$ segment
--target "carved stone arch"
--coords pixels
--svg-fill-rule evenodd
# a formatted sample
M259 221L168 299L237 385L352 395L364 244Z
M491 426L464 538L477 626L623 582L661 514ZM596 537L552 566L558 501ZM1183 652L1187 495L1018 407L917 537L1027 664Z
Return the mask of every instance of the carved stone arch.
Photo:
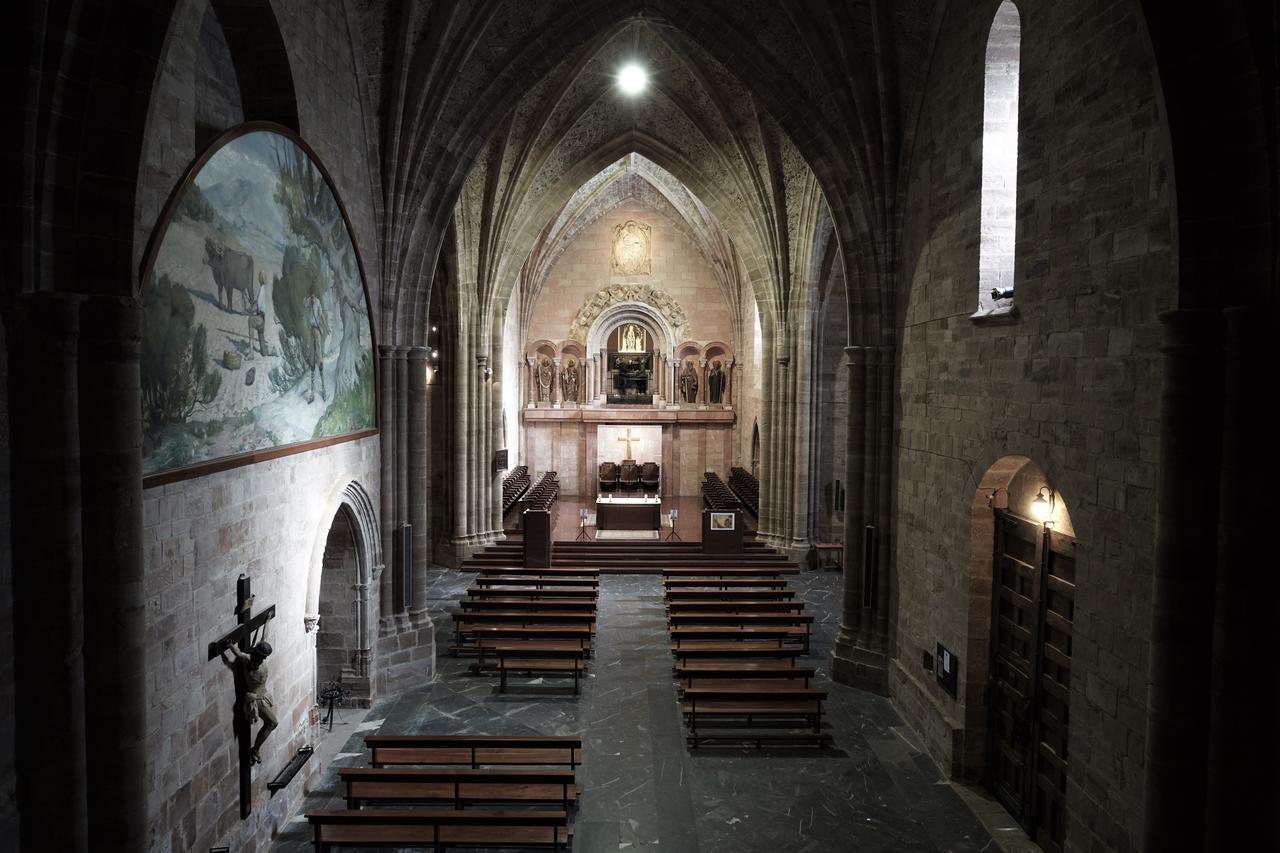
M595 352L605 344L597 337L602 324L608 328L617 312L636 309L633 313L650 322L646 324L654 334L655 340L663 340L663 345L656 348L666 353L684 335L688 322L687 315L677 301L666 292L652 285L630 284L615 284L601 289L587 299L575 315L570 328L569 337L587 343L587 352ZM663 331L661 336L656 333L655 327Z
M324 553L330 527L340 512L346 512L349 521L356 551L358 618L357 636L359 640L358 651L369 653L375 643L377 603L370 598L378 592L378 583L384 567L379 523L374 505L367 491L358 481L352 480L333 492L325 502L316 533L309 573L304 620L308 631L314 630L319 607Z
M672 353L677 339L673 328L659 311L645 302L627 300L612 304L603 309L594 319L586 333L586 352L599 352L607 346L608 337L614 328L624 323L635 323L645 329L655 341L654 350L667 356Z

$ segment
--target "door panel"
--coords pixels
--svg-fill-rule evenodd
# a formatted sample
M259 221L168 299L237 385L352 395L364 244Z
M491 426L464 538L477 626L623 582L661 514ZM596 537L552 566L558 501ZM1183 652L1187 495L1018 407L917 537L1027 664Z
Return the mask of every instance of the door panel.
M1075 590L1075 541L1069 537L1047 530L1040 524L997 510L993 579L993 610L988 781L994 793L1044 850L1059 853L1065 840L1070 681Z

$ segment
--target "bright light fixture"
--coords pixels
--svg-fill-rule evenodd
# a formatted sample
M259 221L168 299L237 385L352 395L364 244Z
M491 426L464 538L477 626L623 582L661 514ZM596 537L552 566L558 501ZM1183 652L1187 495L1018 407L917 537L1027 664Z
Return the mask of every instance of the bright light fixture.
M618 88L627 96L637 96L647 88L649 76L647 70L635 63L628 63L619 70L617 77Z
M1051 488L1046 486L1040 488L1037 495L1033 501L1031 507L1031 513L1038 521L1047 522L1051 519L1054 509L1055 497Z

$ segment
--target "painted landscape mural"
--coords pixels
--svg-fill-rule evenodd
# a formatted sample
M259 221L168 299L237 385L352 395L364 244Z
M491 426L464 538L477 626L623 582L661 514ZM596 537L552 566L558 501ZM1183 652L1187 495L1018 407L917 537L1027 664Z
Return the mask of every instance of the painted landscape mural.
M315 163L287 135L257 130L237 137L220 148L190 181L160 242L145 293L142 368L145 475L265 449L356 432L374 427L374 380L369 312L355 249L334 193Z

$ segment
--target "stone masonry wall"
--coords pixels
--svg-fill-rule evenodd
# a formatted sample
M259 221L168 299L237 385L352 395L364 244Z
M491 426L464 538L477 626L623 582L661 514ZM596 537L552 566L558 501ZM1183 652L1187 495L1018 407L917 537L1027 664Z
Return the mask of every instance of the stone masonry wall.
M15 693L11 529L11 481L8 378L6 331L0 323L0 838L14 839L18 837L19 818L16 805L15 728ZM4 843L0 843L0 849L6 849Z
M378 507L380 439L374 437L151 489L146 491L145 526L149 649L150 851L177 852L228 844L235 850L263 849L320 768L314 758L286 791L268 800L264 786L299 745L312 741L316 639L304 632L303 614L316 604L324 539L337 509L337 495L349 482L358 482ZM371 156L366 117L343 5L339 0L273 4L292 72L301 135L328 169L349 216L367 280L372 316L378 317L379 269L374 203L379 183L376 156ZM139 179L135 250L138 266L162 209L184 172L208 142L243 119L231 55L207 0L180 0L172 22L150 108L147 142ZM253 577L258 607L275 603L278 614L271 627L271 688L280 725L265 746L262 766L254 770L255 812L247 822L239 821L236 752L231 729L232 674L217 661L206 662L205 645L234 626L235 578L246 571ZM404 638L392 636L376 643L374 675L388 643L405 658L395 663L429 679L433 657L399 647ZM372 619L378 614L377 586L370 589ZM409 644L421 645L420 631L412 630ZM380 684L392 680L384 669Z
M711 270L702 256L677 228L651 208L638 202L630 201L620 205L601 218L574 240L555 263L541 292L530 319L529 340L546 339L559 342L567 337L572 319L587 299L598 290L616 282L647 284L667 292L677 301L689 319L684 337L702 342L718 340L732 343L732 329L727 307ZM613 276L610 262L613 227L631 218L652 226L652 271L650 275Z
M148 626L148 756L151 851L187 851L228 843L236 850L256 849L279 827L322 767L313 759L285 792L268 799L265 784L300 746L314 742L315 635L305 632L304 617L318 598L324 547L344 487L354 480L364 486L376 506L379 470L378 439L374 437L150 489L144 492L144 532ZM207 661L206 646L235 626L236 578L243 572L252 578L256 611L274 604L277 616L269 625L269 686L280 726L264 745L263 762L254 772L255 811L248 821L239 821L237 751L232 726L234 695L232 674L219 660ZM372 612L377 613L377 596L373 589Z
M997 1L952 7L943 26L908 171L902 246L905 326L901 335L896 560L897 626L892 645L891 695L945 769L953 765L968 696L950 699L920 667L922 650L967 648L971 504L983 473L1004 454L1024 454L1042 467L1069 509L1079 541L1070 712L1068 850L1136 850L1143 819L1142 789L1160 384L1158 312L1173 306L1176 274L1171 246L1172 197L1166 123L1159 110L1148 42L1134 3L1069 4L1027 0L1018 4L1023 19L1017 239L1015 270L1017 319L1007 325L979 325L968 319L977 307L984 53Z

